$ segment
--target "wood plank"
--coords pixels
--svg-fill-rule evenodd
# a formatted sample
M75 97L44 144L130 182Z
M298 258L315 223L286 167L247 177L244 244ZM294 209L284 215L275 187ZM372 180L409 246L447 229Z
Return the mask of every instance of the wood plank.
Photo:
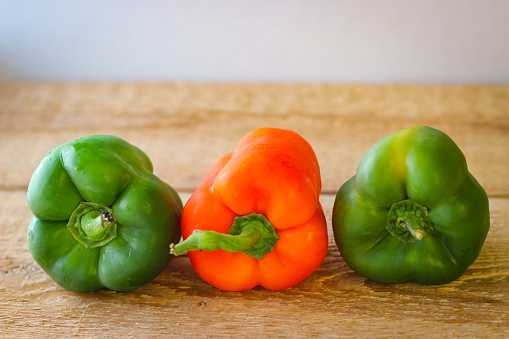
M329 253L320 268L305 281L292 288L277 292L258 288L244 292L223 292L205 283L193 271L186 256L174 258L166 270L150 284L129 293L119 293L105 290L87 294L78 294L61 289L38 267L31 257L26 244L26 233L31 214L26 204L26 194L23 190L0 191L0 313L0 330L3 336L43 337L76 335L85 337L106 336L127 336L142 337L168 335L183 337L207 336L256 337L264 336L303 337L373 336L382 337L416 336L437 337L450 336L503 337L509 335L509 236L506 230L509 223L509 198L490 198L492 225L486 243L479 258L461 278L450 284L439 286L425 286L412 283L387 285L371 282L353 272L343 261L330 235ZM329 223L334 196L326 193L321 198ZM189 197L189 193L181 193L184 202Z
M46 152L60 144L81 136L92 134L115 134L142 148L154 162L156 174L179 190L190 191L197 187L209 166L221 155L232 150L239 139L250 130L264 126L270 126L291 129L299 133L309 141L316 151L322 170L324 192L333 193L353 174L362 156L380 138L399 129L420 124L436 127L450 135L465 153L470 170L491 196L509 197L509 86L421 86L405 85L241 84L83 83L15 83L0 85L0 159L16 159L0 167L0 189L25 189L37 164Z
M85 336L239 336L331 337L344 336L416 336L437 337L450 336L509 337L509 236L506 231L509 221L509 86L330 85L326 84L174 84L152 83L0 83L0 248L0 333L8 337ZM89 134L115 134L142 148L153 160L156 174L177 188L185 201L201 181L205 172L218 157L231 150L245 133L262 125L291 129L303 135L315 149L321 165L324 189L321 199L327 216L330 236L328 255L319 269L301 284L283 291L275 292L259 288L244 292L223 292L204 283L193 270L186 256L174 258L166 270L150 284L129 293L120 293L104 290L88 294L72 293L57 286L33 261L26 244L26 232L31 215L26 202L26 189L33 170L46 152L64 142ZM343 261L333 241L330 216L335 192L353 174L363 154L380 138L399 129L418 124L431 125L449 134L465 153L471 171L487 190L490 197L492 226L480 257L459 280L443 286L424 286L411 283L388 285L371 282L353 272Z

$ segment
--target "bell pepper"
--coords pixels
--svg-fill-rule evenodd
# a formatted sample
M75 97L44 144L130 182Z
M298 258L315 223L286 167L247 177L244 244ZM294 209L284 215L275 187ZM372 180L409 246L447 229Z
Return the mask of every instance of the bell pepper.
M34 259L55 282L66 289L77 292L88 292L104 288L119 291L129 291L149 283L167 267L171 257L168 251L169 244L180 238L180 222L182 203L177 193L168 185L154 175L151 161L140 149L117 137L104 135L94 135L80 138L56 147L45 156L36 169L29 184L27 195L28 204L34 215L28 228L28 246Z
M339 250L346 263L357 273L374 281L384 283L395 283L409 281L424 284L444 284L458 279L478 257L490 227L489 201L486 193L469 171L465 157L454 141L443 132L429 127L416 126L396 132L381 139L364 155L354 176L340 188L335 201L332 220L335 239Z
M189 251L189 258L194 269L203 280L220 289L230 291L248 290L259 285L271 290L280 290L293 286L306 278L320 266L328 250L328 241L326 221L319 199L321 188L321 180L318 162L311 146L296 132L272 128L260 128L249 133L242 138L233 152L222 157L210 168L201 184L185 205L182 218L182 233L184 241L172 247L172 252L178 255Z

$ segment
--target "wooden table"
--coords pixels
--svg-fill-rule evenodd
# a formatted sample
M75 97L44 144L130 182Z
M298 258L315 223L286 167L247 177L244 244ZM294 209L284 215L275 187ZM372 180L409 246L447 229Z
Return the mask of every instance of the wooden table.
M92 337L151 336L301 337L376 336L389 337L472 336L476 337L509 336L509 136L509 87L475 86L348 85L306 84L59 83L6 83L0 87L0 335L9 337L76 336ZM166 270L150 284L128 293L105 290L87 294L72 293L56 285L32 259L26 243L26 233L31 214L26 202L26 189L33 171L45 153L60 144L88 134L115 134L142 148L153 161L156 175L171 184L185 201L201 181L207 169L221 155L232 150L239 139L248 131L263 126L280 127L296 131L309 141L315 150L321 166L323 182L322 202L327 215L330 235L329 252L321 267L307 279L293 288L276 292L258 288L245 292L223 292L205 283L195 274L186 256L174 258ZM464 152L471 172L489 193L492 226L479 258L459 280L443 286L423 286L412 283L386 285L372 282L356 274L343 261L333 240L330 218L336 191L353 174L363 154L380 138L394 131L417 124L429 125L446 132Z

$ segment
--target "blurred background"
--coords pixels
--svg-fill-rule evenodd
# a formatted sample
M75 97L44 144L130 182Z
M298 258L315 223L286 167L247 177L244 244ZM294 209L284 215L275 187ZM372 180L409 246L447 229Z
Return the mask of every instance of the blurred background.
M336 0L250 0L149 0L91 0L79 1L49 0L29 1L1 0L0 5L0 81L38 80L43 81L200 81L223 82L315 82L378 83L452 83L509 84L509 0L364 0L358 1Z

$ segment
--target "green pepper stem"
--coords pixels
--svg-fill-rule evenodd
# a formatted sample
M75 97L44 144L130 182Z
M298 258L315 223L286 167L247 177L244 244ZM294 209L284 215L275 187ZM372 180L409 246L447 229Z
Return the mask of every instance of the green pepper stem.
M105 245L115 238L117 233L117 222L112 213L113 211L107 207L96 203L88 202L81 202L79 206L74 210L66 226L76 240L88 249L100 247Z
M170 253L177 256L193 250L208 251L212 251L220 249L230 252L241 252L260 259L266 254L272 251L278 238L274 228L266 218L258 213L245 216L237 217L229 230L229 234L219 233L221 232L195 230L186 240L178 244L170 244Z
M419 226L418 222L414 219L404 220L403 222L406 228L415 239L419 240L419 241L423 239L425 234L424 233L419 227Z
M114 226L116 223L116 221L111 213L107 211L101 213L94 218L93 215L98 213L95 211L86 214L82 216L81 223L81 227L87 236L90 241L98 241L102 239L107 228Z
M408 199L397 202L393 203L388 212L388 216L386 230L395 238L405 243L410 243L423 240L427 234L433 230L433 225L429 217L429 213L427 207Z

